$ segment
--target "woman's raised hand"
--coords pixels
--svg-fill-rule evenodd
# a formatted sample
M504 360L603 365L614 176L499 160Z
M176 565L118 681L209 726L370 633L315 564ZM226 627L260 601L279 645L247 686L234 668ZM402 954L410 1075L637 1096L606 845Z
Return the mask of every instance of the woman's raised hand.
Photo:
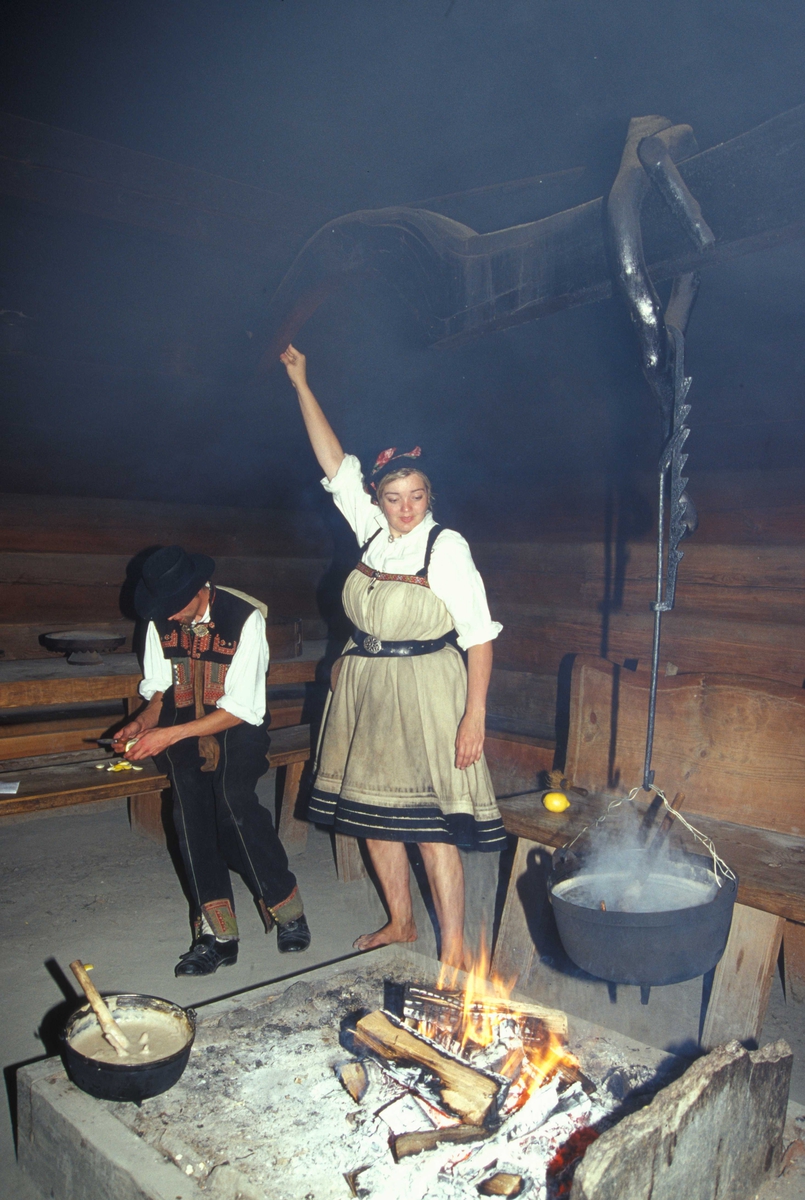
M306 377L306 357L290 343L280 356L280 360L285 365L288 376L296 391L307 432L316 458L330 480L337 473L345 453L308 385Z
M290 344L280 356L280 361L285 365L288 376L291 382L296 389L306 384L306 356Z

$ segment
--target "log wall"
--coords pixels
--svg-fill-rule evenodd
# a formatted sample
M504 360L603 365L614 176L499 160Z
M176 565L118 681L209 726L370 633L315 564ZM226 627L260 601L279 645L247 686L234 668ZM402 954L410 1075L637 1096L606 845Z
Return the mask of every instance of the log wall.
M571 495L572 528L557 498L533 521L540 535L527 541L473 541L473 553L486 583L493 615L505 625L495 649L495 667L488 708L491 725L544 739L556 736L557 693L563 691L562 668L575 653L599 656L634 667L649 668L652 642L655 554L651 530L619 547L617 543L617 513L608 537L602 529L607 498L601 481L560 481ZM663 617L661 672L668 674L695 672L750 675L805 687L805 472L784 471L771 475L758 472L699 475L694 492L702 521L694 538L683 544L675 610ZM649 481L643 481L643 494L650 505Z
M40 496L0 495L0 650L6 659L49 656L37 641L41 633L80 626L124 633L128 641L120 650L130 650L134 621L126 572L134 557L150 547L179 543L192 552L206 552L216 558L218 579L262 599L269 607L269 623L300 617L305 620L307 636L325 636L316 600L316 589L330 562L332 550L321 521L314 516L279 511Z
M0 495L0 647L8 658L45 655L37 640L41 632L78 625L131 630L132 625L121 610L121 591L132 556L151 546L176 542L217 557L219 578L266 601L273 621L303 617L306 637L325 636L316 590L332 561L332 540L317 514L87 499ZM492 726L545 740L555 737L558 686L562 666L572 654L585 653L647 667L651 648L654 551L650 531L618 548L615 533L606 534L607 495L604 480L559 480L553 500L536 513L516 513L518 524L502 531L510 540L493 540L480 515L467 513L463 523L488 589L493 615L505 625L497 646L488 715ZM753 675L801 686L805 680L805 472L784 471L771 475L754 472L698 476L694 493L701 512L701 528L687 545L680 569L676 608L663 622L662 671ZM641 485L650 517L650 480Z

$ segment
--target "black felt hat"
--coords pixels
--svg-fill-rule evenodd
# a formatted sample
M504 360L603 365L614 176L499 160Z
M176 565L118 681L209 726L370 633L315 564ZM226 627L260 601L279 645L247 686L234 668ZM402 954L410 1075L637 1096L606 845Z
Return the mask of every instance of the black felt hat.
M156 551L148 557L143 565L141 578L136 587L134 601L137 614L144 619L167 618L185 608L214 572L216 562L208 556L201 554L188 554L182 547L174 545Z

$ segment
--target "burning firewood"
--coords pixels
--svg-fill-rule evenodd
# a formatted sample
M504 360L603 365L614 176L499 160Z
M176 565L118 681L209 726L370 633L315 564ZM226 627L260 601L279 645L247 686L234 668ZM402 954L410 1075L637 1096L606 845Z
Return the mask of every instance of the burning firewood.
M437 1077L441 1084L439 1092L441 1102L445 1109L459 1117L467 1125L491 1127L497 1126L499 1109L508 1090L508 1081L502 1076L476 1068L450 1054L428 1038L405 1027L391 1014L379 1010L362 1018L357 1024L355 1036L358 1041L383 1058L396 1062L412 1063L423 1067Z
M568 1027L566 1013L530 1002L492 997L487 998L475 997L466 1004L463 991L452 991L409 985L405 989L404 1016L423 1023L430 1022L437 1025L449 1021L449 1014L455 1013L458 1021L464 1013L475 1016L490 1014L505 1016L511 1014L521 1017L534 1018L532 1027L536 1027L536 1021L541 1022L550 1032L563 1039L567 1039Z
M356 1103L360 1103L366 1094L369 1082L368 1073L364 1064L358 1061L351 1061L340 1065L335 1068L335 1072L342 1085Z
M571 1057L567 1055L565 1059L559 1061L556 1067L556 1073L568 1084L579 1083L586 1095L593 1095L597 1090L596 1084L586 1075L580 1069Z
M392 1154L396 1162L425 1150L431 1150L443 1143L468 1143L482 1140L490 1136L491 1131L479 1126L462 1124L451 1128L422 1131L401 1134L391 1139Z
M497 1172L476 1186L479 1193L486 1196L497 1196L516 1197L523 1191L524 1181L522 1175L505 1172Z

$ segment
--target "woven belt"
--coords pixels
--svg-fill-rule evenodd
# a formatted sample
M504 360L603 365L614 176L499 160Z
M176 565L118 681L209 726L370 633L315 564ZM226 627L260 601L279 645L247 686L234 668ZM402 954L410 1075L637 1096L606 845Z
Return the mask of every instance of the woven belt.
M355 628L353 636L356 646L350 649L347 654L365 657L402 657L415 656L433 653L442 649L449 644L454 644L454 634L448 634L439 638L427 641L391 641L383 640Z

